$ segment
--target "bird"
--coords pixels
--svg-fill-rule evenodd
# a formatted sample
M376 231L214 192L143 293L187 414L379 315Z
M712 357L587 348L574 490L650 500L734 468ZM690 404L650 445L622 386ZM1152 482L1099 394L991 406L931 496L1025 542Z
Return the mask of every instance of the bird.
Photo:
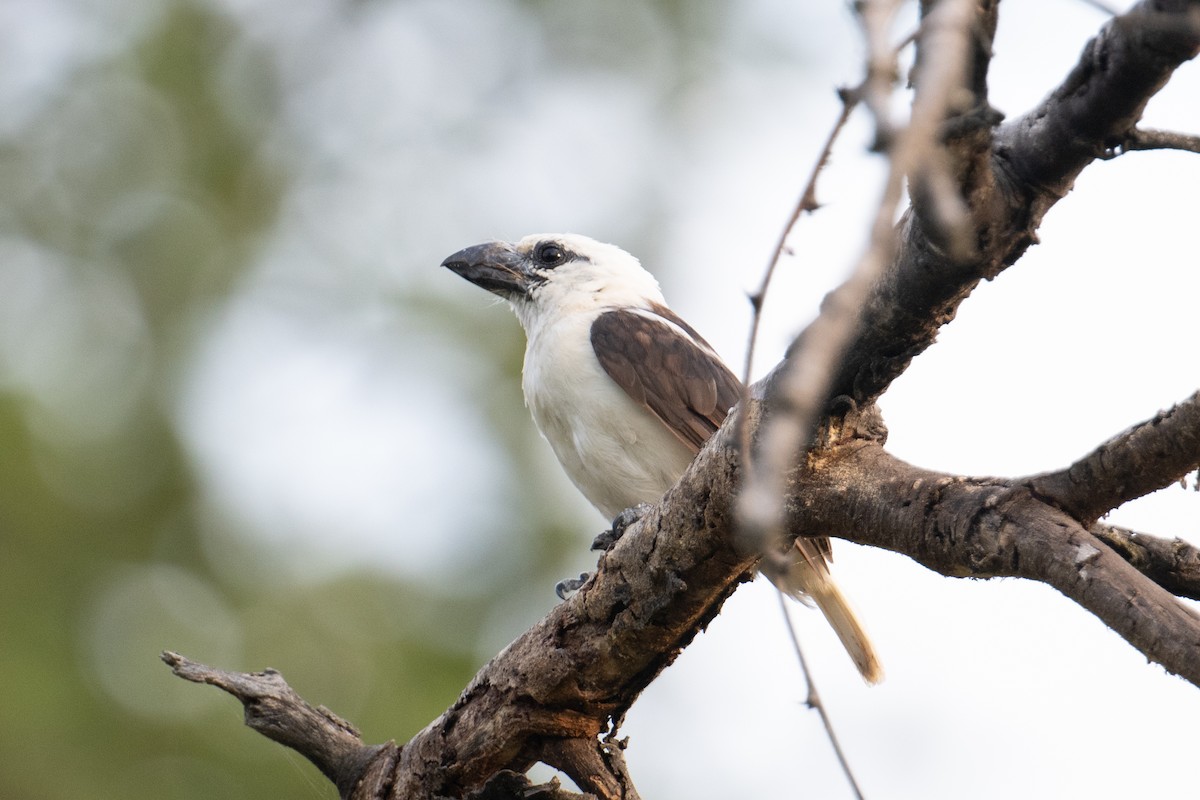
M573 484L599 512L612 521L616 537L644 505L655 503L679 478L743 395L742 385L706 340L668 306L657 281L631 253L579 234L533 234L515 242L492 241L464 248L444 259L442 266L508 302L527 334L521 386L533 420ZM810 601L823 612L865 680L872 685L882 679L882 667L865 629L829 573L829 538L799 537L785 574L767 574L783 592L802 601Z

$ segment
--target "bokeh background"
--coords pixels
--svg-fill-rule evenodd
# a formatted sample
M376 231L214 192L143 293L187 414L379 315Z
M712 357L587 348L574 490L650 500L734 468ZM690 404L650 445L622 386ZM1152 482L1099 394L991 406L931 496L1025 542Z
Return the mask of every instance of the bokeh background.
M404 740L444 709L483 662L552 607L554 582L593 564L585 546L604 523L567 484L522 408L518 377L523 338L508 310L437 265L468 243L567 229L624 245L659 275L670 300L735 366L742 363L752 289L838 107L833 88L860 77L862 51L847 4L746 0L555 2L548 0L0 0L0 643L0 797L21 799L334 797L333 789L302 759L243 728L235 701L173 678L157 658L164 647L231 669L279 668L300 692L359 724L368 741ZM1200 693L1145 660L1090 616L1041 585L942 579L902 557L840 543L836 570L876 637L890 677L868 691L817 614L796 614L825 698L868 796L883 798L1178 796L1193 786ZM1198 157L1144 152L1092 167L1044 224L1041 246L963 305L959 318L884 398L894 452L924 467L1009 476L1056 468L1200 386L1196 345ZM746 587L628 716L629 762L647 798L849 797L800 681L773 592L759 581ZM822 183L823 211L801 223L768 303L756 376L768 369L861 252L883 165L865 152L870 126L856 118ZM1012 115L1028 109L1064 75L1104 13L1076 0L1005 2L992 79L994 105ZM1200 543L1200 499L1189 482L1122 509L1112 520ZM1200 132L1200 69L1190 64L1150 106L1149 122Z

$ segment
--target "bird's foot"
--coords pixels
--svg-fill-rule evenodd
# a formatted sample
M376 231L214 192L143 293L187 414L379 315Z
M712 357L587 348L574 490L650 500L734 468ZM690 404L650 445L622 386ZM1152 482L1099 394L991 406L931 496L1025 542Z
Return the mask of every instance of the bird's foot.
M590 549L609 551L624 534L627 528L634 524L653 507L646 503L639 503L637 506L623 510L612 521L610 529L603 532L596 536Z
M566 579L558 582L555 587L555 593L561 600L565 600L579 590L590 578L590 573L584 572L574 579Z

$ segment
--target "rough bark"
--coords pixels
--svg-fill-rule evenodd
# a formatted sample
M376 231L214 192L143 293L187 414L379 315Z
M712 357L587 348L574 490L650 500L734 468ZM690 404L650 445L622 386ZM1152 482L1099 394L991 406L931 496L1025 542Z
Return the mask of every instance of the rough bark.
M836 530L851 531L844 538L900 552L949 577L1019 577L1045 582L1098 617L1149 659L1200 687L1200 617L1169 591L1088 530L1090 522L1074 517L1032 492L1024 481L949 475L920 469L892 457L876 443L863 443L829 454L797 481L800 488L792 500L792 528L806 535ZM1193 463L1200 463L1200 453L1193 453Z
M1200 549L1178 538L1168 540L1105 524L1092 525L1091 533L1128 561L1134 567L1172 594L1200 601Z
M1179 481L1181 476L1195 468L1200 447L1200 391L1183 402L1114 437L1066 469L1029 478L1025 483L1034 492L1088 525L1106 513L1129 501Z

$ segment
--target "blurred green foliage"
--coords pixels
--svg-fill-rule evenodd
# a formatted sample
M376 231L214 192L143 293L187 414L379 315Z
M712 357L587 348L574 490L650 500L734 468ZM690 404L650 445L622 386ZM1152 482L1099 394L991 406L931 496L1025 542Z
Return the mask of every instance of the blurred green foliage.
M208 508L173 412L201 320L226 301L252 271L261 243L276 223L295 180L277 130L277 118L289 97L268 46L215 3L171 1L143 5L113 1L62 6L113 24L115 33L31 96L20 119L0 130L0 591L0 796L35 800L72 797L245 798L333 795L311 765L242 727L234 700L173 678L156 657L164 647L233 670L278 667L300 692L355 721L370 741L409 736L442 711L496 646L495 615L511 608L516 631L539 613L522 598L536 596L543 607L554 579L565 576L564 555L581 549L580 520L532 490L511 500L520 513L497 515L501 546L463 561L463 582L483 581L484 590L466 591L446 580L406 581L378 569L304 580L279 567L275 546L241 536L237 523ZM589 11L538 2L513 4L551 55L583 67L635 71L661 47L672 48L674 73L659 77L678 87L712 55L698 41L719 24L718 4L659 3L656 13L679 35L668 43L643 33L637 4ZM390 299L411 324L467 348L487 342L490 370L467 389L515 475L537 474L539 458L516 385L521 346L517 329L497 337L475 314L417 288ZM618 58L596 42L615 30L635 44ZM346 3L337 13L364 14L376 3ZM283 26L291 6L275 9Z
M496 518L498 546L463 562L462 585L440 578L409 582L380 570L304 579L281 567L275 547L242 535L237 522L208 507L172 410L202 321L250 276L260 244L275 224L295 179L275 128L288 94L269 47L213 2L166 1L140 6L113 0L70 9L114 25L115 35L48 85L0 135L0 511L0 796L30 800L69 798L263 798L267 796L333 796L311 765L243 728L234 700L172 678L156 656L164 648L235 670L279 667L299 691L356 722L371 742L413 734L447 706L497 643L496 614L506 614L505 630L522 630L550 600L547 592L581 542L578 519L558 503L540 503ZM470 349L488 342L487 371L464 389L505 452L506 468L519 477L541 470L523 415L516 383L522 344L514 324L499 335L473 313L415 288L390 299L411 324ZM551 54L593 67L635 71L664 44L641 32L642 7L594 15L601 32L622 26L637 46L617 60L582 23L589 12L541 2L514 3ZM675 86L710 56L694 36L720 22L713 4L663 3L657 13L677 25ZM361 15L377 4L345 4L340 13Z
M65 282L103 280L134 288L130 302L149 324L136 341L114 343L83 335L74 343L86 352L58 355L81 369L106 346L133 348L109 366L146 374L129 409L114 428L75 436L42 407L48 398L19 385L7 387L0 416L0 626L0 795L7 797L254 797L316 794L308 767L297 770L278 749L237 726L236 708L196 687L173 686L155 656L166 645L208 658L235 657L238 667L287 663L296 685L330 687L315 694L336 708L340 693L358 697L363 724L382 736L418 728L439 711L473 670L469 656L427 644L395 621L362 622L362 602L378 614L430 601L398 585L363 579L312 589L274 585L232 593L201 559L190 514L195 485L154 393L172 376L173 342L190 313L219 297L246 266L252 240L270 223L288 177L255 158L256 134L228 118L208 70L211 53L231 36L230 23L208 10L179 5L135 48L77 77L22 137L5 143L4 234L19 237L63 264ZM356 637L326 619L334 602L355 621ZM58 413L88 417L90 403L108 403L103 391ZM109 374L104 386L137 378ZM269 73L244 79L269 86ZM97 309L101 317L129 309Z
M288 592L236 597L202 560L191 519L196 490L160 394L170 383L189 314L220 297L246 266L250 243L272 219L288 177L255 157L258 133L228 118L210 70L210 53L228 42L231 24L213 12L181 4L172 6L133 48L81 68L3 148L2 225L8 294L0 442L0 795L7 797L251 797L307 789L308 780L250 737L228 728L232 709L172 687L154 656L165 645L242 659L236 642L273 632L247 615L268 604L292 625L303 628L316 597L289 604ZM244 79L269 86L267 64ZM431 652L439 667L455 660Z

